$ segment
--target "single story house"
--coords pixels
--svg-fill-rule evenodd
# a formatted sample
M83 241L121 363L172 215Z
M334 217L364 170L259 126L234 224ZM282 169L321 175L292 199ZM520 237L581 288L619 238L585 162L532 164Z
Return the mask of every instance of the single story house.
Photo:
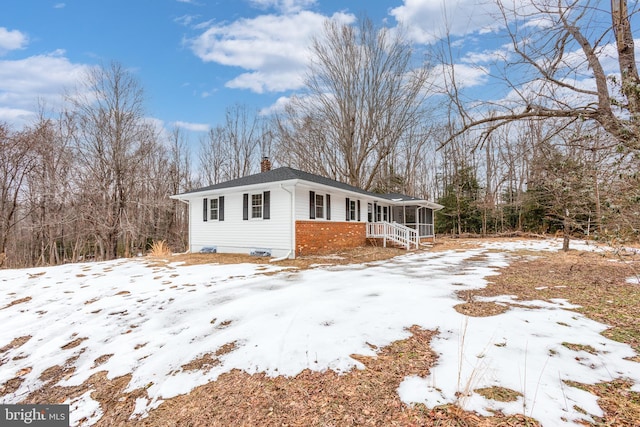
M195 252L243 253L281 258L295 258L296 256L331 252L337 249L364 246L369 238L380 239L383 244L392 243L409 249L418 247L423 239L434 239L434 211L442 208L440 204L399 194L377 194L321 176L286 167L271 169L269 159L262 159L262 172L172 196L172 198L189 204L189 251Z

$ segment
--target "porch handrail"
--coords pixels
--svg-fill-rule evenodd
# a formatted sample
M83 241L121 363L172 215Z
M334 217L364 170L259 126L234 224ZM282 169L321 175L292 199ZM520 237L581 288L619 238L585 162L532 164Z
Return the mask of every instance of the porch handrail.
M383 238L383 244L386 248L386 241L389 240L403 246L409 251L413 247L418 248L420 244L420 240L418 231L414 229L398 223L380 222L375 222L373 223L367 223L367 237L378 238Z

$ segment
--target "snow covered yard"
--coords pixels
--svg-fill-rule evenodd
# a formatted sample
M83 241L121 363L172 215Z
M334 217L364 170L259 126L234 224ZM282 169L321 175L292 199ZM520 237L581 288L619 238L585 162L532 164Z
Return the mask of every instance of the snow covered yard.
M410 336L409 326L439 331L430 345L438 357L428 376L407 376L396 390L406 404L422 403L431 408L451 402L482 415L494 410L533 417L545 426L571 425L603 415L594 395L567 383L592 384L622 378L634 382L633 391L640 391L640 364L628 359L636 355L628 345L607 339L599 333L608 327L570 309L577 307L562 299L518 300L508 294L478 299L507 310L488 317L467 317L455 309L462 303L458 292L482 289L495 273L509 264L513 250L558 251L560 241L524 241L489 243L469 249L414 253L375 263L296 270L269 264L198 265L162 264L143 259L68 265L58 267L0 271L0 289L5 303L0 306L0 403L17 403L45 385L53 367L63 367L69 371L57 384L62 387L81 386L94 374L105 370L109 379L131 375L125 391L142 390L130 418L143 418L168 399L187 393L235 369L250 373L292 377L305 370L346 372L366 367L352 355L376 356L376 350ZM99 422L104 409L91 395L90 391L70 397L72 425L91 425ZM513 391L516 397L507 402L487 398L477 391L498 386ZM626 286L637 286L637 279L629 279Z

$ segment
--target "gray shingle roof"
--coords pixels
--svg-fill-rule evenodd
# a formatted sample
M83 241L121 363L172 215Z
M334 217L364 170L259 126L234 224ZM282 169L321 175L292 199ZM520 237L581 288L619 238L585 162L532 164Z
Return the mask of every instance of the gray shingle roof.
M380 196L386 199L394 201L415 201L424 200L415 197L399 193L389 193L387 194L381 194Z
M236 179L189 191L181 194L189 194L213 190L237 187L260 184L298 179L329 186L343 190L349 191L376 197L381 197L381 195L369 192L357 187L331 179L288 167L281 167L265 172L251 175Z
M280 167L269 171L255 174L223 182L182 193L183 195L209 191L214 190L223 189L291 180L297 179L328 186L343 190L361 194L376 198L382 198L394 202L421 201L425 200L397 193L383 194L373 193L351 185L318 175L302 171L288 167ZM426 203L437 209L441 208L438 204L431 202Z

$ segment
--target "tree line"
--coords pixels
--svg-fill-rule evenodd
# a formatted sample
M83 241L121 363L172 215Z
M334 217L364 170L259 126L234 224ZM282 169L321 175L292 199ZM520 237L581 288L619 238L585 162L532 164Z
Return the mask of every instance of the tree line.
M544 18L550 31L536 32L512 19L523 10L510 10L497 0L513 48L501 74L506 88L522 88L500 105L471 99L458 80L450 43L445 42L425 56L418 54L403 32L374 26L365 16L356 27L327 22L324 32L314 40L305 88L293 96L285 108L267 117L243 105L228 106L224 120L200 138L196 153L192 153L182 129L160 130L145 116L143 88L133 75L117 62L90 70L77 91L67 97L69 108L56 114L43 111L32 125L16 130L6 123L0 125L0 266L16 267L92 259L107 259L144 253L154 241L165 240L174 251L184 250L188 236L186 205L168 198L173 194L258 172L261 157L268 156L275 165L286 165L333 178L377 193L398 192L433 200L445 206L436 219L437 233L562 232L567 238L573 234L605 239L637 239L640 228L640 149L638 143L638 96L633 41L626 1L612 0L611 24L599 32L584 33L580 24L603 12L588 2L540 3L527 16ZM619 77L605 74L601 53L612 46L618 51ZM591 72L594 87L584 87L572 76Z
M145 118L143 106L144 97L140 84L121 64L113 63L107 66L93 69L86 77L81 88L69 98L71 108L55 116L43 110L36 122L20 130L12 130L8 124L0 124L0 191L0 265L14 267L71 262L90 259L109 259L145 252L153 240L166 240L174 247L185 247L186 212L184 207L169 200L168 196L191 188L191 168L185 137L178 131L164 136Z

